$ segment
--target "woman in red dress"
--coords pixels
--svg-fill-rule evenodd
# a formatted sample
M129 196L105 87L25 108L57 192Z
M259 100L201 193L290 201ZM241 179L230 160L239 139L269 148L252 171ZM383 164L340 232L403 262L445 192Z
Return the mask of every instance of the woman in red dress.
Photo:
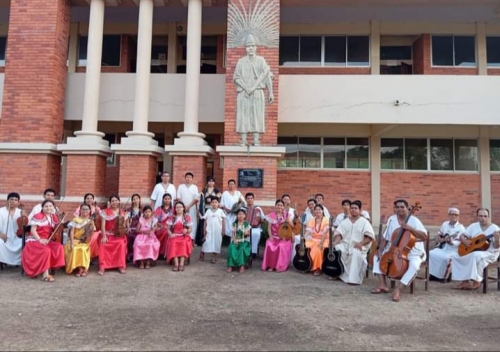
M168 234L167 225L167 221L173 216L172 199L171 194L167 193L163 195L162 206L157 208L154 215L158 222L158 226L155 233L157 238L160 242L160 248L159 252L161 256L166 255L167 244L169 235Z
M54 269L65 266L64 248L60 243L48 241L59 222L57 215L53 214L55 206L53 200L45 200L42 204L42 212L34 215L30 222L31 230L30 236L27 238L25 246L22 253L22 266L27 276L31 277L35 277L42 274L43 281L50 282L55 281L54 277L49 274L49 269Z
M120 209L120 198L116 195L110 196L110 207L101 212L101 233L102 237L99 249L99 268L98 275L103 276L106 269L118 268L118 271L122 274L126 273L127 238L125 232L123 235L114 233L115 223L119 221L119 217L125 217L124 211Z
M180 201L175 204L175 215L167 222L168 226L168 231L169 237L167 247L167 263L170 263L173 259L173 271L184 271L184 265L186 258L189 258L192 250L192 240L190 236L192 225L191 218L185 213L185 205Z

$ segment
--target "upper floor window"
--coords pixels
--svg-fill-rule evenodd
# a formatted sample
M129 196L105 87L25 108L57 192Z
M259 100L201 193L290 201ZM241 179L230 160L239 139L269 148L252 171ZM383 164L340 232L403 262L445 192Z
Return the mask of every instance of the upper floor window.
M1 67L5 66L6 48L7 38L5 37L0 37L0 65Z
M490 140L490 170L493 171L500 171L500 140Z
M369 36L284 36L280 38L280 66L291 67L345 67L370 66L370 40Z
M103 42L102 55L101 66L105 66L118 67L121 65L121 35L103 35ZM88 36L80 36L79 40L78 61L78 66L86 66L87 62L87 56Z
M432 35L432 65L435 66L469 67L476 67L476 59L475 36L464 36L442 35Z
M437 139L415 138L383 138L381 141L381 168L393 170L420 170L425 171L429 170L438 171L478 171L478 151L477 140L459 139Z
M487 37L487 62L488 66L493 67L500 67L500 36L496 36L498 37Z
M304 137L278 137L278 145L286 147L286 154L278 160L278 167L301 168L317 168L340 169L369 169L369 138L346 138L342 137L338 138Z
M215 74L217 71L217 36L202 36L201 45L201 61L200 72L203 74ZM178 62L177 69L177 73L186 73L187 45L187 36L179 36L178 41L182 48L182 57L180 62Z

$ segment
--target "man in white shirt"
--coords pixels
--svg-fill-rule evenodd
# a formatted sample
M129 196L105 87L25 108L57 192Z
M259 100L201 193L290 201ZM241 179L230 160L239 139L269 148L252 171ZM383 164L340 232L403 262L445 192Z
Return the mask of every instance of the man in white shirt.
M310 220L314 218L314 207L315 207L317 203L315 199L311 198L307 200L307 207L304 212L305 212L305 223L307 224Z
M435 248L429 252L429 273L443 282L448 278L450 272L452 259L454 256L458 256L458 247L460 243L459 236L466 231L463 225L459 223L459 217L460 213L458 208L449 208L448 213L449 221L445 221L438 232L436 239L436 248Z
M18 229L17 220L21 215L21 211L19 208L20 195L14 192L7 195L8 206L0 208L0 263L4 263L10 265L20 265L21 261L22 240L16 233Z
M409 286L417 274L421 264L426 258L424 242L427 238L427 231L418 218L412 215L405 224L409 214L408 204L406 200L401 199L394 202L394 206L396 210L396 214L391 216L389 219L386 230L381 241L380 248L374 257L373 264L373 273L378 275L379 281L379 286L371 291L373 294L388 293L389 291L386 280L386 275L380 271L380 261L382 256L390 247L392 234L397 229L402 228L412 233L416 238L416 242L414 246L411 250L408 256L409 263L407 271L403 274L399 284L393 292L392 299L395 302L399 302L401 289L405 286Z
M190 235L194 242L194 240L196 235L198 222L198 217L197 219L198 212L197 208L198 198L199 194L198 187L192 183L194 175L190 172L185 173L185 183L179 186L177 192L177 200L182 202L185 206L185 210L191 219L192 225L192 230Z
M221 198L221 207L226 213L226 223L225 235L230 237L232 234L231 226L236 220L236 214L232 213L231 210L234 205L240 201L245 204L247 204L241 192L236 189L236 182L233 178L228 181L228 190L224 191Z
M157 184L156 184L150 198L154 203L154 212L157 208L162 206L163 196L167 193L171 195L172 200L177 200L175 186L169 182L170 180L170 176L168 172L163 172L161 178L162 182Z
M50 200L54 202L55 198L56 191L53 188L49 188L44 191L44 196L43 194L44 201L46 200ZM30 221L34 215L41 212L42 208L41 203L35 206L32 210L28 217ZM56 206L54 206L54 212L58 212L58 210Z
M334 228L337 228L344 219L349 218L350 213L350 209L351 201L348 199L344 199L341 204L343 209L343 212L337 215L336 220L335 218Z
M287 212L289 216L292 215L292 220L295 216L295 209L291 207L291 198L289 194L283 194L281 198L284 204L284 210Z
M330 214L328 210L324 204L323 205L324 198L323 194L318 193L318 194L315 195L315 199L317 203L318 204L322 205L323 209L323 215L328 218L330 218Z
M474 238L482 234L489 237L489 248L485 251L475 251L464 256L457 256L452 258L452 279L455 281L463 281L457 287L458 289L469 290L475 290L479 288L483 280L483 271L486 266L494 262L498 259L500 251L500 229L497 225L490 223L490 213L488 209L480 207L477 211L477 216L479 221L468 226L466 230L460 237L460 241L468 248Z

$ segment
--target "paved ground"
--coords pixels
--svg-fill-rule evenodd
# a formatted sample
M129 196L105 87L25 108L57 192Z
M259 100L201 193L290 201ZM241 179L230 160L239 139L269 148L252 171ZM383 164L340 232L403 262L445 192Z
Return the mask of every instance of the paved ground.
M19 268L8 268L0 273L1 311L0 350L278 350L499 350L500 337L500 292L492 290L487 296L477 292L463 292L450 289L454 285L431 282L430 291L424 293L422 284L418 285L415 295L403 294L401 303L391 303L389 295L370 295L370 289L375 283L373 276L358 287L298 273L291 270L285 273L269 273L258 270L259 261L243 275L225 273L225 247L222 259L216 264L194 260L183 273L174 273L163 262L148 271L130 268L125 276L111 270L103 277L97 276L95 265L88 278L76 278L58 271L55 284L45 283L40 280L21 277ZM195 249L193 259L197 258L200 249Z

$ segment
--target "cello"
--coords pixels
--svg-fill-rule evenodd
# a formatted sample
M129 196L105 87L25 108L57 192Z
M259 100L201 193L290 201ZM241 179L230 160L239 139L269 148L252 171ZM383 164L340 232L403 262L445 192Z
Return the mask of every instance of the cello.
M389 250L382 255L380 259L380 269L383 274L393 279L401 279L408 269L409 264L408 255L411 250L414 246L417 238L408 230L402 228L398 228L392 233L391 240L391 244ZM410 218L414 213L422 208L420 202L416 202L409 210L409 214L405 220L405 224L407 224Z

